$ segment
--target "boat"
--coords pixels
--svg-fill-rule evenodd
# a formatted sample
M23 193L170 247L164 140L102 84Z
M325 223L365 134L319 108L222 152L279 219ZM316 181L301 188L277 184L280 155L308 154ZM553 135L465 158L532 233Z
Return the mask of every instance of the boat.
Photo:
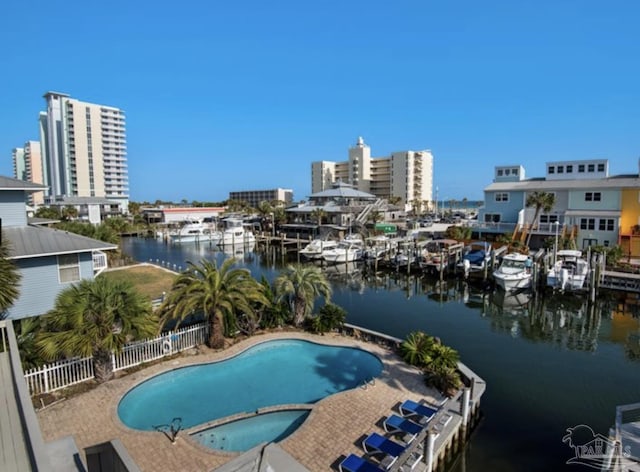
M223 220L224 228L217 243L220 246L248 245L255 244L256 240L254 233L249 229L245 228L243 220L239 218L227 218Z
M547 274L547 285L554 288L558 288L562 290L579 290L583 288L589 271L589 263L584 257L583 259L581 250L558 250L556 254L556 261Z
M346 240L346 239L339 242L336 247L322 251L322 258L325 262L334 264L339 263L351 262L359 260L363 257L364 251L362 244L356 241Z
M492 247L490 243L485 241L473 241L465 249L463 254L462 261L458 264L458 268L464 272L465 276L472 272L483 271L490 263L492 255Z
M367 260L374 261L383 259L385 255L389 252L391 245L392 240L388 236L384 235L379 235L366 239L366 246L363 257Z
M317 260L322 259L322 253L323 251L337 247L339 241L327 239L314 239L309 243L302 249L300 251L300 255L309 260Z
M215 230L215 225L209 224L199 220L186 220L180 228L168 234L169 239L172 243L177 244L208 242L215 242L220 238L220 233Z
M419 265L423 270L434 273L438 273L443 270L448 269L455 257L456 252L462 251L463 244L453 239L437 239L428 241L421 253L419 259Z
M507 292L527 289L531 287L532 279L532 261L530 256L518 253L510 253L504 256L498 268L492 273L497 286Z

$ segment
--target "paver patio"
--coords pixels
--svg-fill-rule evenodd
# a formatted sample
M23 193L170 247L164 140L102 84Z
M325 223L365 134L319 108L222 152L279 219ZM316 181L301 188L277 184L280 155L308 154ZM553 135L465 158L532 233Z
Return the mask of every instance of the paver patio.
M336 334L319 336L303 333L282 332L254 336L219 352L204 348L194 355L187 354L140 370L103 384L92 390L67 399L39 411L38 416L45 440L50 441L72 434L80 450L93 445L119 438L142 471L210 471L234 458L239 454L215 452L198 445L185 434L180 434L173 445L161 432L144 432L131 429L122 424L117 415L117 403L129 389L147 378L178 367L223 359L232 356L256 343L274 339L292 338L309 340L314 342L362 348L376 354L384 363L383 372L373 385L335 394L316 403L305 424L278 445L311 471L337 470L336 465L348 453L362 454L360 443L363 437L373 431L381 432L378 420L390 414L397 404L407 398L437 401L432 390L427 388L419 371L403 362L397 355L382 347ZM282 388L297 388L293 383Z

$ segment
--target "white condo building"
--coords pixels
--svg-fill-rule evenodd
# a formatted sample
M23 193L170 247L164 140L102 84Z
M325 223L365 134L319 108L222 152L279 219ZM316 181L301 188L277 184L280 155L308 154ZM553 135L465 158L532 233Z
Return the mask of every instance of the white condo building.
M343 162L319 161L312 163L312 193L316 193L333 187L335 182L340 181L348 183L360 191L370 193L380 198L400 197L402 204L413 206L420 202L419 206L425 209L425 201L429 207L432 203L433 181L433 157L430 150L393 152L389 157L371 157L371 149L360 136L355 145L349 149L348 160Z
M40 113L40 131L43 155L43 168L44 184L49 187L47 198L51 203L63 197L102 197L114 202L124 212L128 212L129 189L126 144L125 112L118 108L79 101L65 94L54 92L47 92L44 96L47 103L47 111Z

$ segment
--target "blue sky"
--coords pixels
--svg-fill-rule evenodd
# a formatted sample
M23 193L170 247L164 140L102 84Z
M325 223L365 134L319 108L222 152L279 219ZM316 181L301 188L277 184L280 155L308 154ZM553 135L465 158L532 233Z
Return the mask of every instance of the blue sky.
M127 112L128 156L131 200L224 200L230 191L281 187L292 188L298 201L310 193L310 163L317 160L346 160L348 149L362 135L375 156L385 156L394 151L432 149L440 199L479 199L492 178L494 165L523 164L529 176L542 176L547 160L609 158L611 173L637 173L640 150L640 2L611 0L431 1L328 0L311 2L287 0L183 1L38 2L10 0L0 6L0 61L2 65L0 107L0 175L12 175L11 149L30 139L38 139L37 115L44 107L43 94L49 90L64 92L77 99L119 107Z

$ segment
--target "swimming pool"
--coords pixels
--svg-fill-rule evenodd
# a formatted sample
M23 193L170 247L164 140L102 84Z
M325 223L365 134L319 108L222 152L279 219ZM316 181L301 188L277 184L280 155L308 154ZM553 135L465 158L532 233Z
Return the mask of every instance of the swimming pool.
M201 444L209 448L231 452L246 451L264 442L277 442L284 439L296 430L305 420L309 414L310 410L292 409L294 410L277 411L260 414L240 420L233 421L192 433L190 436Z
M170 423L173 418L181 418L182 429L187 429L236 414L254 412L259 409L278 405L314 403L332 394L357 387L369 380L379 376L382 371L382 362L374 355L361 349L323 345L306 341L289 339L262 342L231 358L223 361L180 368L158 375L138 385L125 394L118 406L118 416L124 424L134 429L152 431L156 426Z

